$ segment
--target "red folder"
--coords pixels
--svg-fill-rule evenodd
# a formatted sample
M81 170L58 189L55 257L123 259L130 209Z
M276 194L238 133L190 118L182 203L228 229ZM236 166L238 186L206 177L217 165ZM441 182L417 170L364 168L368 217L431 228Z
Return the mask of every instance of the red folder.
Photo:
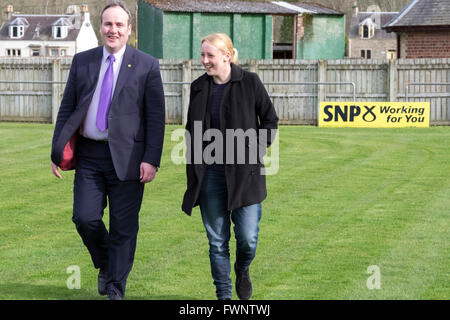
M61 170L65 171L69 170L74 169L76 164L75 152L76 142L78 137L78 133L77 131L71 138L66 145L63 151L63 159L60 165Z

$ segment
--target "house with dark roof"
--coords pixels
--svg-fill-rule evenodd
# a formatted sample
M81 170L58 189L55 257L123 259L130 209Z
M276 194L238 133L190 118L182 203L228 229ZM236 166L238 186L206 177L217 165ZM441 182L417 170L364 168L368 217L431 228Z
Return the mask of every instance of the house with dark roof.
M349 29L348 40L348 57L353 58L376 59L392 59L397 57L397 37L395 33L389 33L381 27L393 19L399 12L362 12L355 6Z
M13 8L10 4L6 10L6 19L2 24L0 28L0 56L9 57L51 57L72 56L79 52L98 46L98 40L90 21L90 16L87 5L80 6L69 6L66 14L62 14L58 15L54 14L49 15L37 14L21 14L13 12Z
M169 1L155 0L138 0L138 48L158 58L195 59L200 59L200 42L203 37L213 32L221 32L229 35L238 51L240 59L270 59L274 57L273 29L273 16L293 16L293 38L291 43L286 44L282 50L288 51L289 58L308 59L339 59L345 56L345 15L334 10L315 5L277 1L256 2L221 0L217 1L209 0L190 1L186 0L173 0Z
M383 27L388 32L395 32L398 36L398 58L450 58L450 0L412 0L402 11Z

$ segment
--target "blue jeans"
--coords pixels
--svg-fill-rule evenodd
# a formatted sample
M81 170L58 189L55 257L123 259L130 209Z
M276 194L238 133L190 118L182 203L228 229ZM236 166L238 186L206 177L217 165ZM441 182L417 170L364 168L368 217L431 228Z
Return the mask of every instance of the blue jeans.
M206 171L202 184L199 200L203 223L206 229L207 235L209 242L209 252L212 278L216 287L216 292L218 299L232 298L232 287L230 275L231 269L229 247L231 219L234 224L234 229L236 241L236 267L240 270L248 270L249 267L255 256L258 239L259 225L262 211L260 203L247 206L236 209L231 212L227 209L227 190L224 172L210 169Z

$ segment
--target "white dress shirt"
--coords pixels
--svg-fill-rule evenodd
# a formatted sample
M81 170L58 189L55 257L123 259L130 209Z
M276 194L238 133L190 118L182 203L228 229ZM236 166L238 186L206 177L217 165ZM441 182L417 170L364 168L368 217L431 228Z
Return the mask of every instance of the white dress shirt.
M102 84L103 82L104 76L110 63L108 58L110 54L103 46L103 55L101 63L97 85L86 116L80 129L80 133L84 136L90 139L97 140L108 140L108 129L102 132L98 128L96 124L96 120ZM122 63L123 57L126 47L125 45L120 51L114 54L115 60L113 64L113 68L114 78L113 86L111 98L112 99L114 92L120 69Z

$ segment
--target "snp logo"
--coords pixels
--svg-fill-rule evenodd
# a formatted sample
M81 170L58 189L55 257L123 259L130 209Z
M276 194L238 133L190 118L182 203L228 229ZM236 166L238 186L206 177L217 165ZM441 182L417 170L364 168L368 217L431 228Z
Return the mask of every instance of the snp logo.
M326 105L324 108L324 112L327 117L322 120L325 122L329 122L333 121L337 122L341 121L346 122L354 122L357 117L361 116L362 120L366 122L372 122L376 120L376 116L373 110L375 106L370 107L366 106L363 107L364 109L357 105L346 105L342 106L336 105L335 106L331 105Z

